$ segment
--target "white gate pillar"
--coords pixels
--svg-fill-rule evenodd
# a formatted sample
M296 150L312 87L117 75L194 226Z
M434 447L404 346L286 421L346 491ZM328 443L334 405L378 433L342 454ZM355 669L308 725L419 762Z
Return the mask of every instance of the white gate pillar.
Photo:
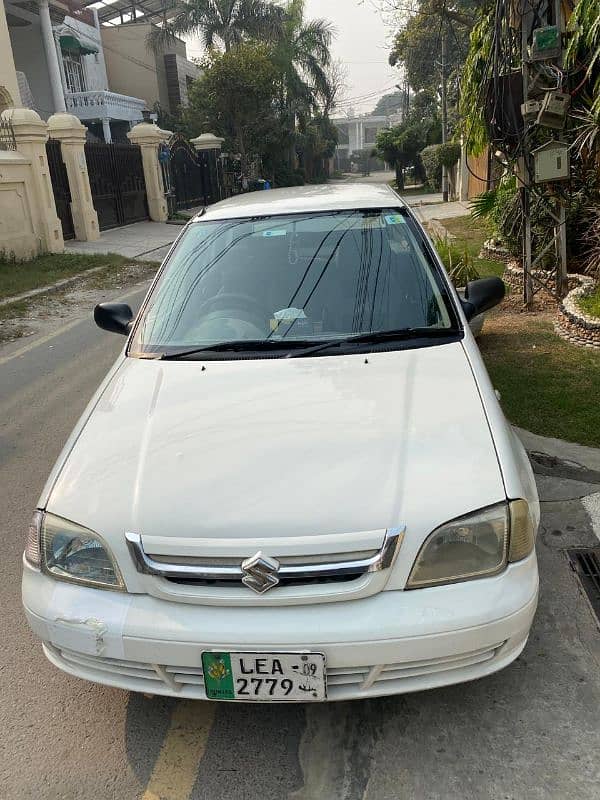
M154 124L143 122L134 126L127 136L132 143L140 146L141 151L149 213L151 220L164 223L168 218L168 208L160 163L158 157L159 144L167 141L171 133L163 130Z
M51 115L48 121L49 136L54 139L60 140L62 157L66 168L71 198L71 211L76 239L82 241L91 241L100 239L98 219L92 199L84 147L86 139L87 128L74 116L64 113Z

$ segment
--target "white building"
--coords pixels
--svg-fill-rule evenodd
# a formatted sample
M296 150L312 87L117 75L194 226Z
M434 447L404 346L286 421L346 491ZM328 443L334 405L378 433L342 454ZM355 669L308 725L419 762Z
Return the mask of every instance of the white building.
M339 140L335 156L335 168L344 171L350 170L350 156L354 153L361 150L371 150L375 147L377 135L380 130L389 128L402 122L403 115L400 113L389 116L362 116L340 117L331 120L338 130Z

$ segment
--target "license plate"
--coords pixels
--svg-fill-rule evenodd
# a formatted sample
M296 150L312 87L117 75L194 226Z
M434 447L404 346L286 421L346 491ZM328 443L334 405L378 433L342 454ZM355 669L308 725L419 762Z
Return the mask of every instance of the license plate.
M310 702L326 700L325 655L313 653L261 653L239 652L207 652L202 653L203 674L207 699L218 700L272 702Z

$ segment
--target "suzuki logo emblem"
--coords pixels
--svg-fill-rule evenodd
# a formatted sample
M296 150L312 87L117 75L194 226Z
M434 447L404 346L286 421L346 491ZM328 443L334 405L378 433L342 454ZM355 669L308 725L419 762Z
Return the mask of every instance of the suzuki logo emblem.
M262 594L278 585L279 583L278 571L280 566L277 560L263 555L261 551L255 555L243 561L241 567L243 573L242 582L248 587L257 593Z

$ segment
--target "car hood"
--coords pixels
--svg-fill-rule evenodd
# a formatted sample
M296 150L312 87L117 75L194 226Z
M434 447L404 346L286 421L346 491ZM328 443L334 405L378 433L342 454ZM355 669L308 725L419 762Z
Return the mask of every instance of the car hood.
M405 524L425 534L444 521L505 499L496 452L471 368L460 342L443 345L373 354L296 359L166 362L128 358L113 372L54 480L47 507L52 512L82 524L110 538L131 530L147 537L217 541L321 536L380 531ZM374 538L366 533L364 546L371 546Z

